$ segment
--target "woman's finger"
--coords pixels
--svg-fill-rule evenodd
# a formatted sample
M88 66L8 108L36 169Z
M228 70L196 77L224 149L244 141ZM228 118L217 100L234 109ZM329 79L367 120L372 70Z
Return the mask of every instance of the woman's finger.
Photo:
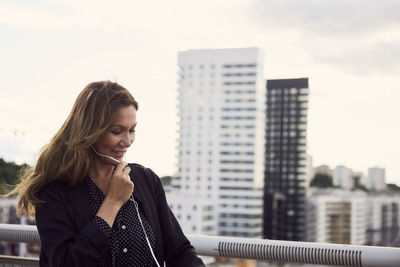
M124 169L128 164L127 162L122 161L119 163L118 164L114 172L115 173L122 173L122 172Z

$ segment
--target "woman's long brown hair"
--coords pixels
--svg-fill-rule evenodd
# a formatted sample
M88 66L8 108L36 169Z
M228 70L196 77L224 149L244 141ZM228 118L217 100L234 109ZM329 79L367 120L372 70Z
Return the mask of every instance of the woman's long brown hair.
M37 195L44 186L51 182L58 180L74 185L82 181L88 172L92 155L91 147L107 130L111 124L119 108L131 105L138 109L137 103L128 90L116 83L108 81L92 82L84 88L77 98L70 114L62 126L48 144L41 149L37 162L35 166L24 171L21 177L21 181L6 197L18 193L18 199L17 214L22 215L34 215L35 211L35 206L41 202Z

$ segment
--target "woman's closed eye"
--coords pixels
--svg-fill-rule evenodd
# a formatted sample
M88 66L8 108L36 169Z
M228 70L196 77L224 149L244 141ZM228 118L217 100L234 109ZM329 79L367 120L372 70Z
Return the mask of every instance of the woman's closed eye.
M111 133L115 135L117 135L121 134L121 131L119 130L112 130Z
M118 135L122 133L124 131L121 129L117 130L116 128L115 130L111 130L111 133L115 135ZM129 128L129 133L133 133L135 132L135 128L131 128L130 130Z

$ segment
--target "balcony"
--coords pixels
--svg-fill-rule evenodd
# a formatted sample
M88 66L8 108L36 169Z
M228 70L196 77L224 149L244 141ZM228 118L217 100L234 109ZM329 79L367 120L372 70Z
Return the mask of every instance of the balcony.
M206 256L232 258L251 259L270 262L316 264L324 265L347 266L370 267L398 267L400 262L400 248L366 246L344 245L306 242L301 242L240 238L213 236L187 235L190 241L196 249L199 255ZM27 242L40 242L36 226L20 225L0 224L0 241ZM0 256L0 266L39 266L39 260L36 258L31 258L7 256Z

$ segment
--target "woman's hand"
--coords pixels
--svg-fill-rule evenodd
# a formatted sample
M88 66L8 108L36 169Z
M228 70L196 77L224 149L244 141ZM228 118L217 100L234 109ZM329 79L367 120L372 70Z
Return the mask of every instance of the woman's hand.
M129 166L128 168L126 162L120 162L115 169L112 176L107 194L106 199L107 199L113 202L118 203L122 206L126 201L128 201L132 194L134 189L134 185L130 178L129 174L131 170Z
M134 185L130 178L129 174L131 170L128 166L126 162L120 162L115 169L112 175L108 191L105 199L98 211L96 215L100 217L109 224L110 227L112 227L119 210L124 203L128 201L132 194L134 189Z

